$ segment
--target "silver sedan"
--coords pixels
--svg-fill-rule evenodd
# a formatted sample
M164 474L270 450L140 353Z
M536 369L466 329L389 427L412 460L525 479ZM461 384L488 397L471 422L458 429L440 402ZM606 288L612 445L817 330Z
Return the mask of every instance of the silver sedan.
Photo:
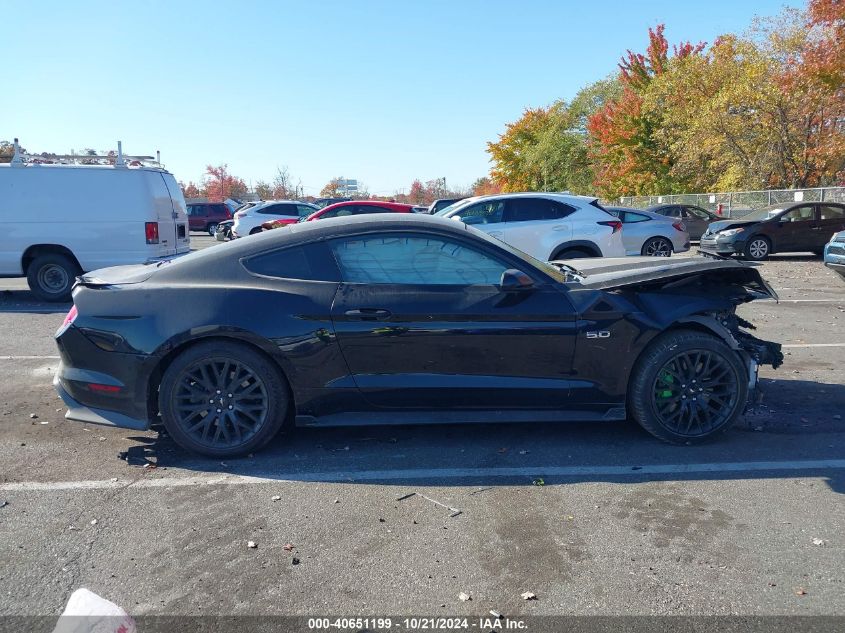
M623 222L622 235L622 240L627 255L660 256L669 256L673 253L688 251L690 247L690 238L685 225L681 220L642 210L619 207L605 207L609 212L619 218Z

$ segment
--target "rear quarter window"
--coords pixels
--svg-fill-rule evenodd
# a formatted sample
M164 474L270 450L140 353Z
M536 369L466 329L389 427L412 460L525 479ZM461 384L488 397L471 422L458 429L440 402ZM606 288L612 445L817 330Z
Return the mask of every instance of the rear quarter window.
M293 246L272 251L253 256L243 260L242 264L251 273L267 277L312 281L338 282L340 278L337 267L323 242L298 246Z

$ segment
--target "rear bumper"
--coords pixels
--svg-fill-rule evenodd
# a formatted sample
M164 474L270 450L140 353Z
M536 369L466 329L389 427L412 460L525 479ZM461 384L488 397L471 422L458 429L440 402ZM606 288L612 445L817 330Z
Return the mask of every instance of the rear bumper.
M56 338L61 360L53 382L57 392L68 407L67 419L146 431L150 426L150 420L147 393L150 371L154 359L148 355L105 351L72 325L66 329ZM103 345L112 344L106 340Z
M65 387L60 376L61 368L54 378L53 384L58 394L68 409L65 415L66 419L76 421L137 430L149 430L149 421L145 419L133 418L118 412L84 405L72 397Z

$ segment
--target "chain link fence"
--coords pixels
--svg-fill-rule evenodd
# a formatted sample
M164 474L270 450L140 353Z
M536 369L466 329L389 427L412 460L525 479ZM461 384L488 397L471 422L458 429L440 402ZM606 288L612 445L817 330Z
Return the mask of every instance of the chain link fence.
M756 209L776 204L790 204L796 202L836 202L845 203L845 187L751 191L718 193L684 194L657 196L643 196L623 197L607 203L610 207L617 205L638 208L642 208L663 204L685 204L694 205L716 213L720 212L723 217L739 218Z

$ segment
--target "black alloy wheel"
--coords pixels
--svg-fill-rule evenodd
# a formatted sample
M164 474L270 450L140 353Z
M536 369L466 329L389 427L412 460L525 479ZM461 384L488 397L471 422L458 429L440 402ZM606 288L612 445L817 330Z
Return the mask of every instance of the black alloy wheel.
M629 387L629 404L632 415L645 429L660 439L674 443L695 443L708 439L729 428L742 412L748 397L747 371L739 355L716 336L694 331L677 330L669 332L657 338L643 354L635 367Z
M194 452L216 457L229 457L253 451L262 446L273 437L282 424L288 407L289 397L286 383L273 363L257 351L241 344L221 341L198 344L178 357L165 372L160 389L160 407L164 424L177 443Z

